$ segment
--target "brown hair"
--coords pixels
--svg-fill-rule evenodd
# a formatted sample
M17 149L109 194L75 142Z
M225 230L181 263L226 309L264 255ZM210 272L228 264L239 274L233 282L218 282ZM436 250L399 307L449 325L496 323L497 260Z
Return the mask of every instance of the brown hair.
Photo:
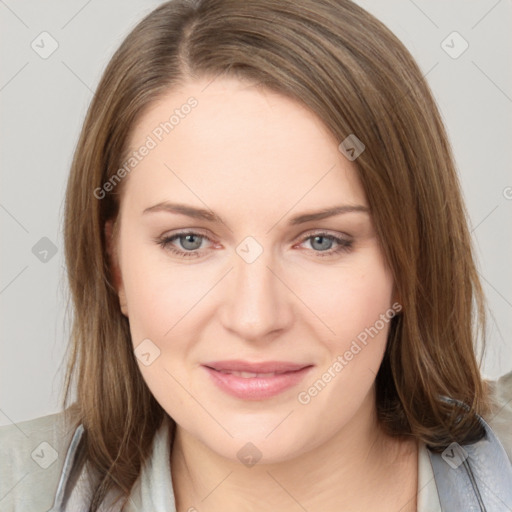
M142 379L133 352L127 318L122 315L108 257L104 229L106 221L117 217L124 180L101 200L92 192L109 180L122 165L130 135L140 116L162 95L186 80L226 76L249 80L301 102L321 119L339 142L354 133L367 147L355 162L386 259L392 271L403 311L392 320L385 357L376 379L378 417L383 429L393 436L412 435L439 451L453 441L463 444L480 439L482 431L476 415L487 413L487 400L474 348L478 335L485 332L484 301L472 254L471 241L452 153L438 109L420 69L402 43L381 22L349 0L175 0L159 6L136 26L114 55L104 73L86 117L71 167L65 205L65 250L74 314L64 406L75 376L78 396L74 408L85 429L86 461L100 475L91 510L95 510L109 489L116 488L127 495L147 457L154 434L166 415ZM447 396L467 405L464 409L442 400Z

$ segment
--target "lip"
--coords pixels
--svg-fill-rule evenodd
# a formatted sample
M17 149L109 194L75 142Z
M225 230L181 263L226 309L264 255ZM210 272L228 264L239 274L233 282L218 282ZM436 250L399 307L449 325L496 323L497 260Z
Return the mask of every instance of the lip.
M239 360L227 360L225 361L215 361L206 363L203 365L219 371L233 371L259 373L282 373L299 370L307 366L311 366L312 365L280 361L250 362Z
M261 400L275 396L296 385L301 381L314 365L278 361L256 362L252 363L238 360L231 361L219 361L207 363L202 365L211 377L213 382L223 391L232 396L246 400ZM246 374L258 374L252 376Z

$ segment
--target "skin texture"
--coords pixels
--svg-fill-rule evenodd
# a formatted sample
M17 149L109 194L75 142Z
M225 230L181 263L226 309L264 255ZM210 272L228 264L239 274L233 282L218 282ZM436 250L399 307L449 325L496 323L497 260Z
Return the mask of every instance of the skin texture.
M178 510L301 510L342 510L415 510L417 455L416 442L388 439L376 425L374 380L384 354L388 323L305 405L297 397L321 377L365 328L372 326L394 304L392 276L385 262L368 212L352 212L293 226L287 220L298 214L340 205L368 205L353 164L338 149L338 143L315 115L293 100L238 80L192 81L166 95L141 117L131 136L130 147L139 148L156 127L193 95L199 104L143 158L125 180L119 217L119 237L115 241L115 268L121 308L129 320L134 349L148 338L161 353L148 367L138 362L142 375L155 398L178 425L170 460ZM302 383L272 398L246 401L226 394L214 385L201 363L230 359L252 361L284 361L314 365ZM226 223L214 223L164 211L143 213L145 209L164 201L177 202L216 212ZM184 252L195 243L196 257L181 258L159 244L157 240L187 228L207 237L189 241L178 238L168 245ZM263 252L250 264L236 252L247 236L255 239ZM241 463L236 453L250 441L263 456L253 468ZM338 243L312 239L319 231L353 242L350 248L322 258L322 254L337 249ZM107 234L112 234L112 224L106 223Z

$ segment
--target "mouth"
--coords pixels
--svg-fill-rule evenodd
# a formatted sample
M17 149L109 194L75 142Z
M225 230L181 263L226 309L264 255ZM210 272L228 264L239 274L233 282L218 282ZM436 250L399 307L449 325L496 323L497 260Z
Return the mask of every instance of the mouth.
M279 362L273 361L269 362L253 363L242 361L222 361L207 363L201 366L206 370L213 382L219 389L228 394L244 400L262 400L273 397L297 385L305 376L313 366L312 364L300 364L288 362Z
M240 377L247 378L256 378L254 377L263 378L274 377L274 376L282 374L288 372L284 372L276 373L278 372L265 373L243 372L239 371L219 370L215 370L218 371L224 374L228 374Z

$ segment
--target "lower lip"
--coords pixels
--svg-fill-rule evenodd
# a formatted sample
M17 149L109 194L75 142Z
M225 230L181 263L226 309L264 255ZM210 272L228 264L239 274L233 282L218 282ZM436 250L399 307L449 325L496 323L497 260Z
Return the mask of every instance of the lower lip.
M223 373L209 367L203 366L207 371L217 386L222 390L230 395L246 400L261 400L273 397L286 390L298 384L313 366L309 366L296 371L287 372L270 377L260 377L246 378L227 373Z

